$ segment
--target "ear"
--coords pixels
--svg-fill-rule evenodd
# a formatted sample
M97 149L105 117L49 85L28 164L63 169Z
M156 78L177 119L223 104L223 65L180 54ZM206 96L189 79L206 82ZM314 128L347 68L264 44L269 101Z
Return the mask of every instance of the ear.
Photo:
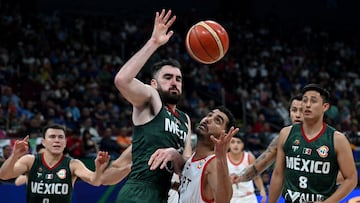
M323 104L324 110L325 113L330 107L330 103L325 103Z
M152 87L154 87L156 90L157 86L157 81L155 79L151 79L150 83Z

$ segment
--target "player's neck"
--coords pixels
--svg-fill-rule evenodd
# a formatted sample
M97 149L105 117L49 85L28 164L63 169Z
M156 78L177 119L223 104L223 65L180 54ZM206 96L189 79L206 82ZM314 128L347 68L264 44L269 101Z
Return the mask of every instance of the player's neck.
M239 152L241 153L237 153L229 152L229 156L232 161L237 162L241 161L242 160L244 155L244 151Z
M43 158L47 165L51 167L58 163L62 158L63 156L63 154L55 154L48 152L44 152L42 156L43 156Z
M303 130L304 133L306 137L310 139L315 137L322 131L324 126L324 122L321 120L320 120L316 122L304 122L302 126Z
M177 117L179 116L178 113L177 111L176 113L176 105L170 104L165 104L165 106L168 110L170 112Z
M195 151L194 159L201 159L206 157L212 154L214 154L214 152L209 146L198 143L196 146Z

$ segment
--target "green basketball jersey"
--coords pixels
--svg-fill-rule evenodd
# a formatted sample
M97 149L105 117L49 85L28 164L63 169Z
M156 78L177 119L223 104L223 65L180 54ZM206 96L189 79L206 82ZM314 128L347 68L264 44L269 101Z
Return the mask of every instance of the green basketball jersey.
M51 168L44 162L43 158L43 154L35 154L35 159L28 176L28 182L26 187L27 197L27 203L70 203L72 198L72 194L73 190L71 173L69 165L71 158L63 156L63 158L55 165Z
M337 161L334 145L334 134L335 130L333 127L329 126L324 123L323 128L319 134L313 140L308 140L303 133L301 124L297 124L293 125L288 137L283 146L285 157L285 176L282 194L286 202L312 202L325 200L327 198L336 190L336 180L339 168Z
M127 182L121 190L117 202L127 202L134 199L135 196L139 196L139 194L132 194L130 190L125 189L130 186L130 183L139 182L141 187L151 187L153 194L155 194L166 201L168 192L170 188L171 182L172 172L165 169L159 169L151 171L148 163L150 157L157 149L173 147L182 153L184 149L184 141L188 131L188 120L185 113L178 110L174 113L170 112L164 105L154 119L143 125L134 126L132 138L132 168L128 178ZM158 199L146 200L145 196L142 202L161 202L162 200Z

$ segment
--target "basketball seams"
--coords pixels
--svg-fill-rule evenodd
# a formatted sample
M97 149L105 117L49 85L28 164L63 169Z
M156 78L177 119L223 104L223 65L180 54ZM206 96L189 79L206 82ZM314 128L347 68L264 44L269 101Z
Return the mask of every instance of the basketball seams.
M197 58L194 54L191 48L190 44L189 40L190 42L190 37L189 37L191 32L188 32L186 38L186 47L190 55L198 59L199 60L201 60ZM190 30L192 30L195 26L195 25L191 27Z
M195 29L194 29L197 25L198 24L194 25L189 29L193 31L187 33L186 40L186 45L187 45L186 47L190 55L195 58L202 63L206 64L210 64L210 63L201 59L195 55L190 45L190 35L192 34L196 36L196 39L200 42L198 43L202 45L201 40L199 40L199 38L197 34L197 30Z
M218 35L216 31L210 26L206 23L207 22L202 21L197 24L198 25L199 25L205 28L213 37L217 44L217 46L219 50L219 56L216 61L223 57L224 55L224 51L221 40Z
M185 42L186 49L188 53L192 58L201 63L206 64L212 64L222 59L226 53L228 49L228 45L229 41L227 33L221 25L214 21L208 20L203 20L205 21L200 21L192 26L191 26L186 35Z

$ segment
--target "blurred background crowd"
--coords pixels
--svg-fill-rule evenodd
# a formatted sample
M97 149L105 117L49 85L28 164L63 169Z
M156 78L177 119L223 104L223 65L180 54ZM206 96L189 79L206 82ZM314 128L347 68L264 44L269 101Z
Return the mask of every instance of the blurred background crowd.
M5 139L23 137L28 134L33 138L41 137L41 130L44 125L51 123L58 123L66 125L68 129L68 153L72 156L79 158L93 157L98 149L110 151L114 159L131 143L131 107L116 90L112 80L123 63L151 36L153 13L148 15L102 15L89 12L68 12L61 10L43 12L30 10L18 1L1 1L0 8L0 138ZM261 21L244 17L235 11L212 14L212 19L221 23L228 32L230 39L230 48L224 59L212 65L199 64L190 58L185 51L184 42L186 31L191 25L202 19L197 10L191 9L179 15L174 28L175 34L167 46L161 48L152 58L138 77L145 81L150 81L150 64L158 59L171 57L181 61L184 77L184 95L178 107L190 115L194 126L207 111L217 105L225 105L232 110L238 121L238 125L247 140L247 146L256 156L266 148L269 142L283 126L290 124L288 111L289 99L307 83L319 83L328 88L332 96L330 109L326 114L326 121L347 135L355 152L360 145L359 123L360 119L360 48L358 32L311 24L285 25L272 18ZM326 6L336 8L336 1L327 1Z

